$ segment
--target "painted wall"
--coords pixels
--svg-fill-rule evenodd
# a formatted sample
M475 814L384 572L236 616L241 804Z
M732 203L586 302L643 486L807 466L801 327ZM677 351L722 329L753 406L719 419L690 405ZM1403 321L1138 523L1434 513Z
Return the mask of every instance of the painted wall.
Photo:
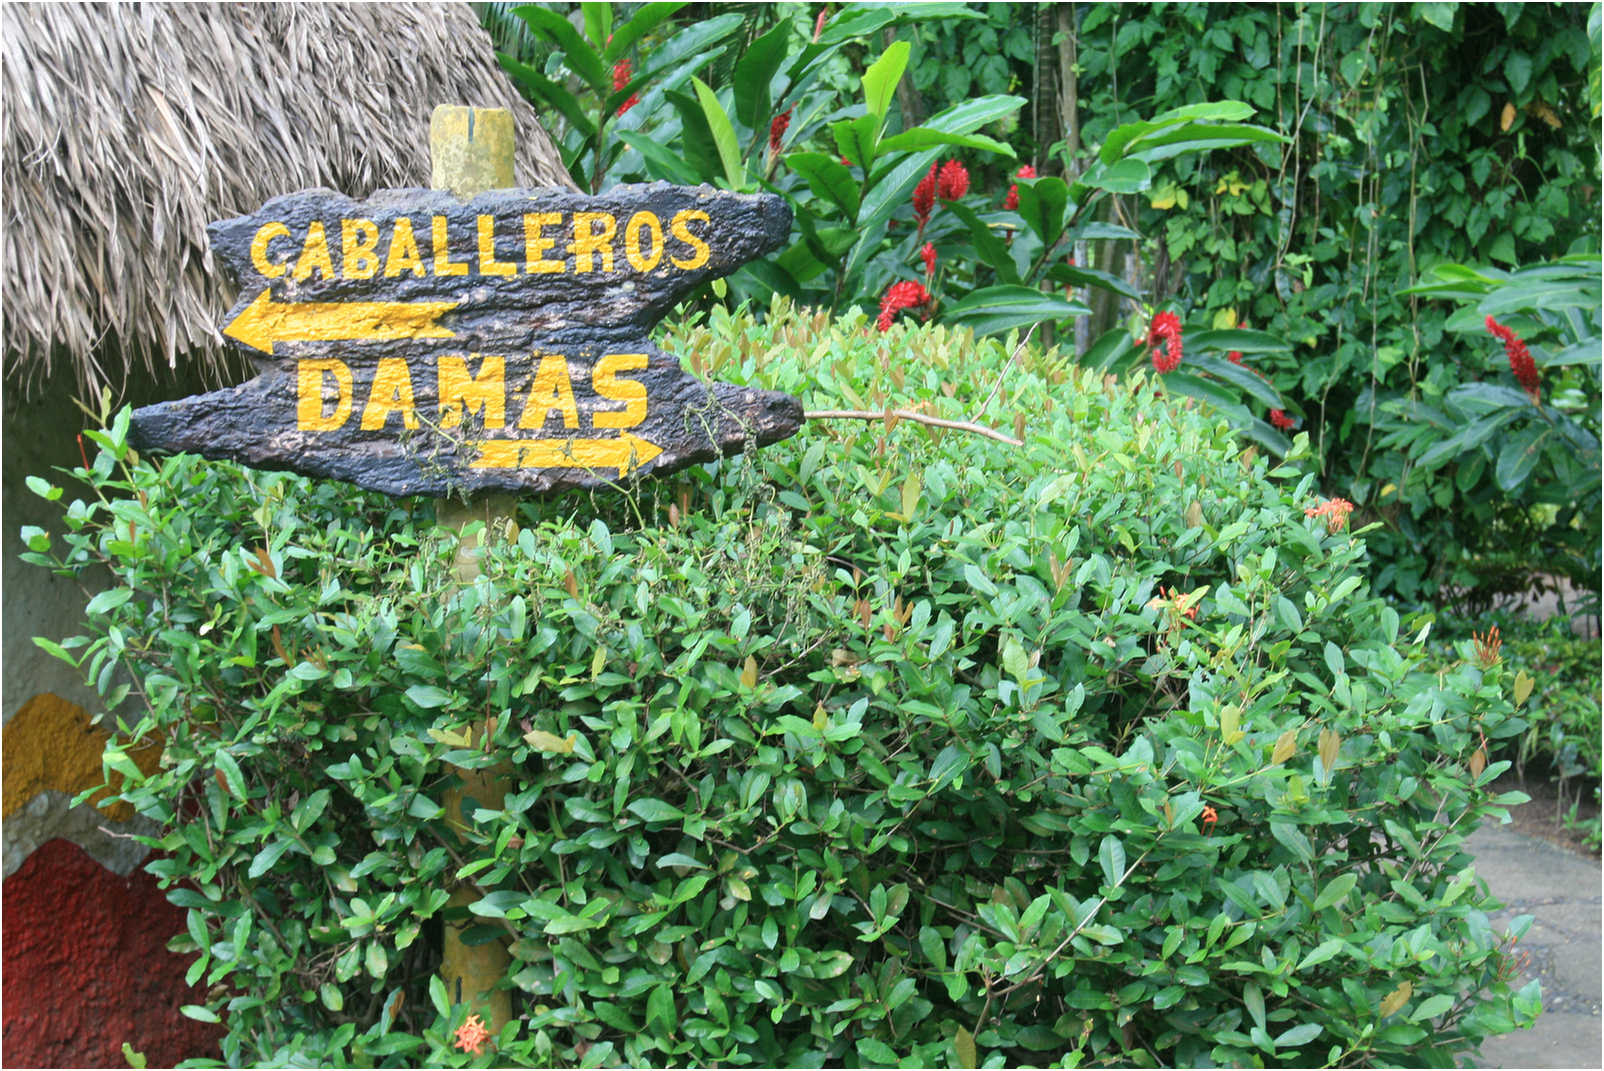
M88 593L78 583L17 560L24 548L19 531L28 524L59 532L60 503L47 503L26 489L30 473L67 485L66 500L84 493L54 468L82 465L76 435L87 419L73 401L71 384L58 379L28 401L8 382L0 444L0 581L3 585L0 692L3 711L0 822L4 851L3 918L3 1040L0 1044L0 1067L127 1067L121 1044L145 1053L150 1067L170 1066L187 1057L216 1055L220 1028L187 1019L177 1009L205 996L183 982L189 959L166 951L167 940L184 929L184 918L139 866L149 852L130 835L154 829L125 805L96 808L97 797L73 807L74 796L102 783L101 751L107 736L95 721L99 700L72 669L33 644L35 634L58 640L79 631ZM196 384L155 384L145 392L161 398L190 393ZM135 760L149 770L160 758L160 747L149 747Z

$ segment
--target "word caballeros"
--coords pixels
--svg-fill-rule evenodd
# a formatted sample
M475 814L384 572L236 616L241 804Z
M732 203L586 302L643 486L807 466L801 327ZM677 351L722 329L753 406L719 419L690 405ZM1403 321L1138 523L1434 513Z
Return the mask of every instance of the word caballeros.
M268 221L256 229L250 248L251 265L266 279L288 279L298 283L316 279L368 280L373 278L546 275L653 271L670 266L685 271L706 265L711 252L707 239L710 222L707 212L691 209L678 211L665 223L656 213L642 209L625 218L601 211L523 213L521 233L496 233L497 216L478 214L472 235L453 230L444 214L418 219L405 215L382 221L348 217L333 221L314 220L294 230L286 221Z

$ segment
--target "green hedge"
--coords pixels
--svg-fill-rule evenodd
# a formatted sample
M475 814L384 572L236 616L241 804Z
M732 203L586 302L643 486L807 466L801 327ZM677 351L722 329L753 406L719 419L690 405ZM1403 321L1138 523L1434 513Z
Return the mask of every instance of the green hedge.
M89 603L85 635L55 648L118 699L121 665L134 688L105 763L127 779L120 795L164 827L151 868L190 915L176 941L213 997L191 1014L224 1018L226 1062L283 1065L978 1065L1117 1063L1439 1066L1537 1013L1536 986L1510 991L1509 937L1495 933L1463 837L1520 796L1490 797L1484 742L1520 734L1501 671L1472 657L1427 673L1426 636L1365 590L1362 538L1314 516L1313 480L1294 468L1241 452L1220 420L1165 398L1143 377L1124 383L1075 372L1059 355L938 330L876 332L777 306L763 325L716 310L708 327L678 326L664 343L722 378L792 389L820 408L901 406L1023 430L1023 446L901 422L814 422L790 442L618 494L576 495L523 505L520 529L490 539L474 582L455 578L456 535L433 523L432 506L189 458L134 459L115 420L92 467L99 498L68 508L64 569L107 563L122 583ZM433 977L447 895L462 882L476 891L474 939L511 939L515 1020L479 1058L451 1046L465 1012ZM514 792L458 830L441 811L450 769L503 762L514 767ZM153 734L165 744L160 769L144 777L126 751ZM27 532L33 561L57 560L44 532Z

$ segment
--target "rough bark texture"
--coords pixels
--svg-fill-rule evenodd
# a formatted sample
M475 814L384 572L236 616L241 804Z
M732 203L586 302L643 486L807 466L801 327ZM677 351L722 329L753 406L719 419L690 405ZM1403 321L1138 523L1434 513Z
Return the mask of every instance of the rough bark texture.
M781 199L659 184L618 188L596 198L550 190L494 190L463 204L441 190L388 190L360 203L323 189L276 198L251 216L217 222L209 228L214 251L242 289L222 329L233 343L266 366L260 376L238 387L140 409L134 416L134 445L156 452L184 451L351 482L397 496L497 490L528 493L616 484L626 475L657 474L789 437L803 422L801 406L789 395L697 380L647 340L654 323L697 286L785 243L791 214Z

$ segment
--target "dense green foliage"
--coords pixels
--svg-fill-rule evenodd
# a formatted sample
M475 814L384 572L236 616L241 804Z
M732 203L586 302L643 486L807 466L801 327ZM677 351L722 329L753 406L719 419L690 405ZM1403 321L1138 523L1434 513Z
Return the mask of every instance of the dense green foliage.
M1188 335L1247 323L1293 345L1246 356L1254 372L1191 361L1173 387L1223 405L1238 429L1277 452L1286 441L1265 422L1309 431L1321 483L1384 525L1371 536L1377 586L1413 603L1459 601L1470 610L1558 571L1595 601L1599 585L1597 494L1582 494L1583 511L1555 510L1533 481L1515 490L1477 450L1446 457L1437 447L1460 430L1444 401L1469 387L1508 383L1495 343L1448 327L1449 310L1409 289L1442 263L1518 265L1599 248L1599 7L1595 4L1160 5L853 5L837 11L794 4L687 19L673 32L667 4L621 8L661 23L658 33L622 37L591 60L560 14L540 9L542 71L508 60L531 94L560 116L580 180L597 182L584 147L623 94L608 94L604 61L634 53L637 71L668 58L710 80L693 94L686 73L638 80L642 103L614 120L619 140L608 182L662 178L782 192L798 211L794 245L786 254L731 281L737 296L765 300L772 290L831 309L872 308L898 279L929 286L919 315L986 328L1091 320L1080 344L1087 364L1129 367L1136 345L1109 361L1119 327L1140 342L1156 309L1175 308ZM1148 117L1233 100L1291 142L1199 140L1177 155L1126 171L1116 132ZM918 226L908 202L918 179L935 160L962 160L975 179L966 196L939 207L929 228ZM951 140L907 142L878 168L858 150L889 131L943 130ZM1597 397L1596 360L1591 375L1560 369L1552 385ZM1063 179L1070 192L1061 218L1039 222L1037 208L1061 204L1039 188ZM603 33L607 5L586 3L569 21ZM791 118L777 148L765 150L769 123L783 112ZM895 49L910 63L906 81L883 77ZM593 100L598 118L572 124L575 100ZM922 272L918 252L933 241L940 269ZM1041 180L1015 179L1014 162L1035 164ZM1021 208L1002 207L1011 184Z
M544 61L532 64L504 51L501 62L528 94L564 119L563 152L576 181L597 190L628 178L710 183L743 193L766 189L787 198L795 216L791 245L772 260L752 264L709 290L766 303L775 292L826 309L881 307L880 329L901 309L985 335L1041 326L1045 336L1092 309L1075 296L1076 288L1141 303L1142 291L1118 275L1075 264L1074 251L1088 241L1138 238L1135 232L1102 219L1109 198L1146 189L1156 166L1197 152L1279 143L1280 134L1249 122L1254 109L1234 100L1173 109L1110 130L1094 159L1070 179L1020 170L1005 193L975 185L958 155L1012 157L1009 147L978 130L1014 115L1025 99L1003 94L964 99L915 124L904 108L913 46L903 39L870 56L849 94L825 78L835 58L873 33L948 22L969 27L976 14L956 5L857 6L815 24L813 39L798 38L791 22L777 22L753 40L729 68L729 85L708 85L698 76L724 48L700 51L741 25L735 13L662 32L676 5L649 4L615 27L610 5L585 4L583 34L557 11L532 5L511 8L529 40L548 46ZM1193 333L1188 370L1171 377L1169 389L1212 401L1246 435L1280 455L1290 442L1243 403L1244 395L1265 412L1281 410L1281 398L1267 380L1226 360L1227 355L1287 350L1280 340L1263 332ZM1123 371L1148 359L1141 341L1154 311L1143 306L1142 314L1105 332L1083 357L1084 364ZM996 40L994 26L971 27L981 40Z
M1297 342L1296 351L1260 363L1311 435L1324 484L1385 524L1371 537L1380 588L1408 599L1448 600L1522 588L1534 573L1563 567L1579 589L1598 591L1597 462L1592 465L1591 518L1572 538L1592 546L1587 562L1550 558L1561 531L1496 482L1496 468L1465 457L1444 468L1427 463L1408 444L1388 443L1398 405L1434 405L1464 383L1510 383L1496 342L1448 328L1451 309L1406 291L1438 263L1529 265L1578 250L1599 249L1598 4L1379 5L1088 5L1077 28L1086 137L1160 109L1222 97L1250 102L1294 142L1287 155L1245 151L1178 160L1139 206L1137 230L1162 242L1149 253L1159 289ZM1596 373L1585 385L1593 406L1599 393Z
M1312 477L1241 449L1219 418L1135 375L1128 383L1082 371L1061 354L933 327L889 331L778 307L761 324L716 309L705 326L674 327L664 343L723 379L794 390L814 405L896 406L1022 426L1022 447L899 421L812 423L792 441L627 491L522 504L519 528L491 535L472 581L458 577L456 533L433 523L431 506L190 457L138 459L125 447L126 413L95 434L91 498L68 506L64 544L30 530L30 559L74 573L104 565L116 582L89 602L85 635L50 646L126 707L105 758L128 802L162 825L152 869L189 914L184 950L228 1026L226 1061L277 1065L997 1065L1081 1063L1440 1066L1537 1013L1536 983L1512 993L1508 936L1495 933L1463 839L1519 796L1491 797L1487 744L1520 735L1503 669L1464 646L1446 667L1430 662L1427 635L1368 591L1362 538L1321 506ZM466 1011L433 975L446 899L460 885L474 890L475 939L510 939L516 1018L480 1058L450 1044ZM441 805L451 768L512 764L506 805L454 820ZM161 768L145 777L126 755L151 737L163 742Z

